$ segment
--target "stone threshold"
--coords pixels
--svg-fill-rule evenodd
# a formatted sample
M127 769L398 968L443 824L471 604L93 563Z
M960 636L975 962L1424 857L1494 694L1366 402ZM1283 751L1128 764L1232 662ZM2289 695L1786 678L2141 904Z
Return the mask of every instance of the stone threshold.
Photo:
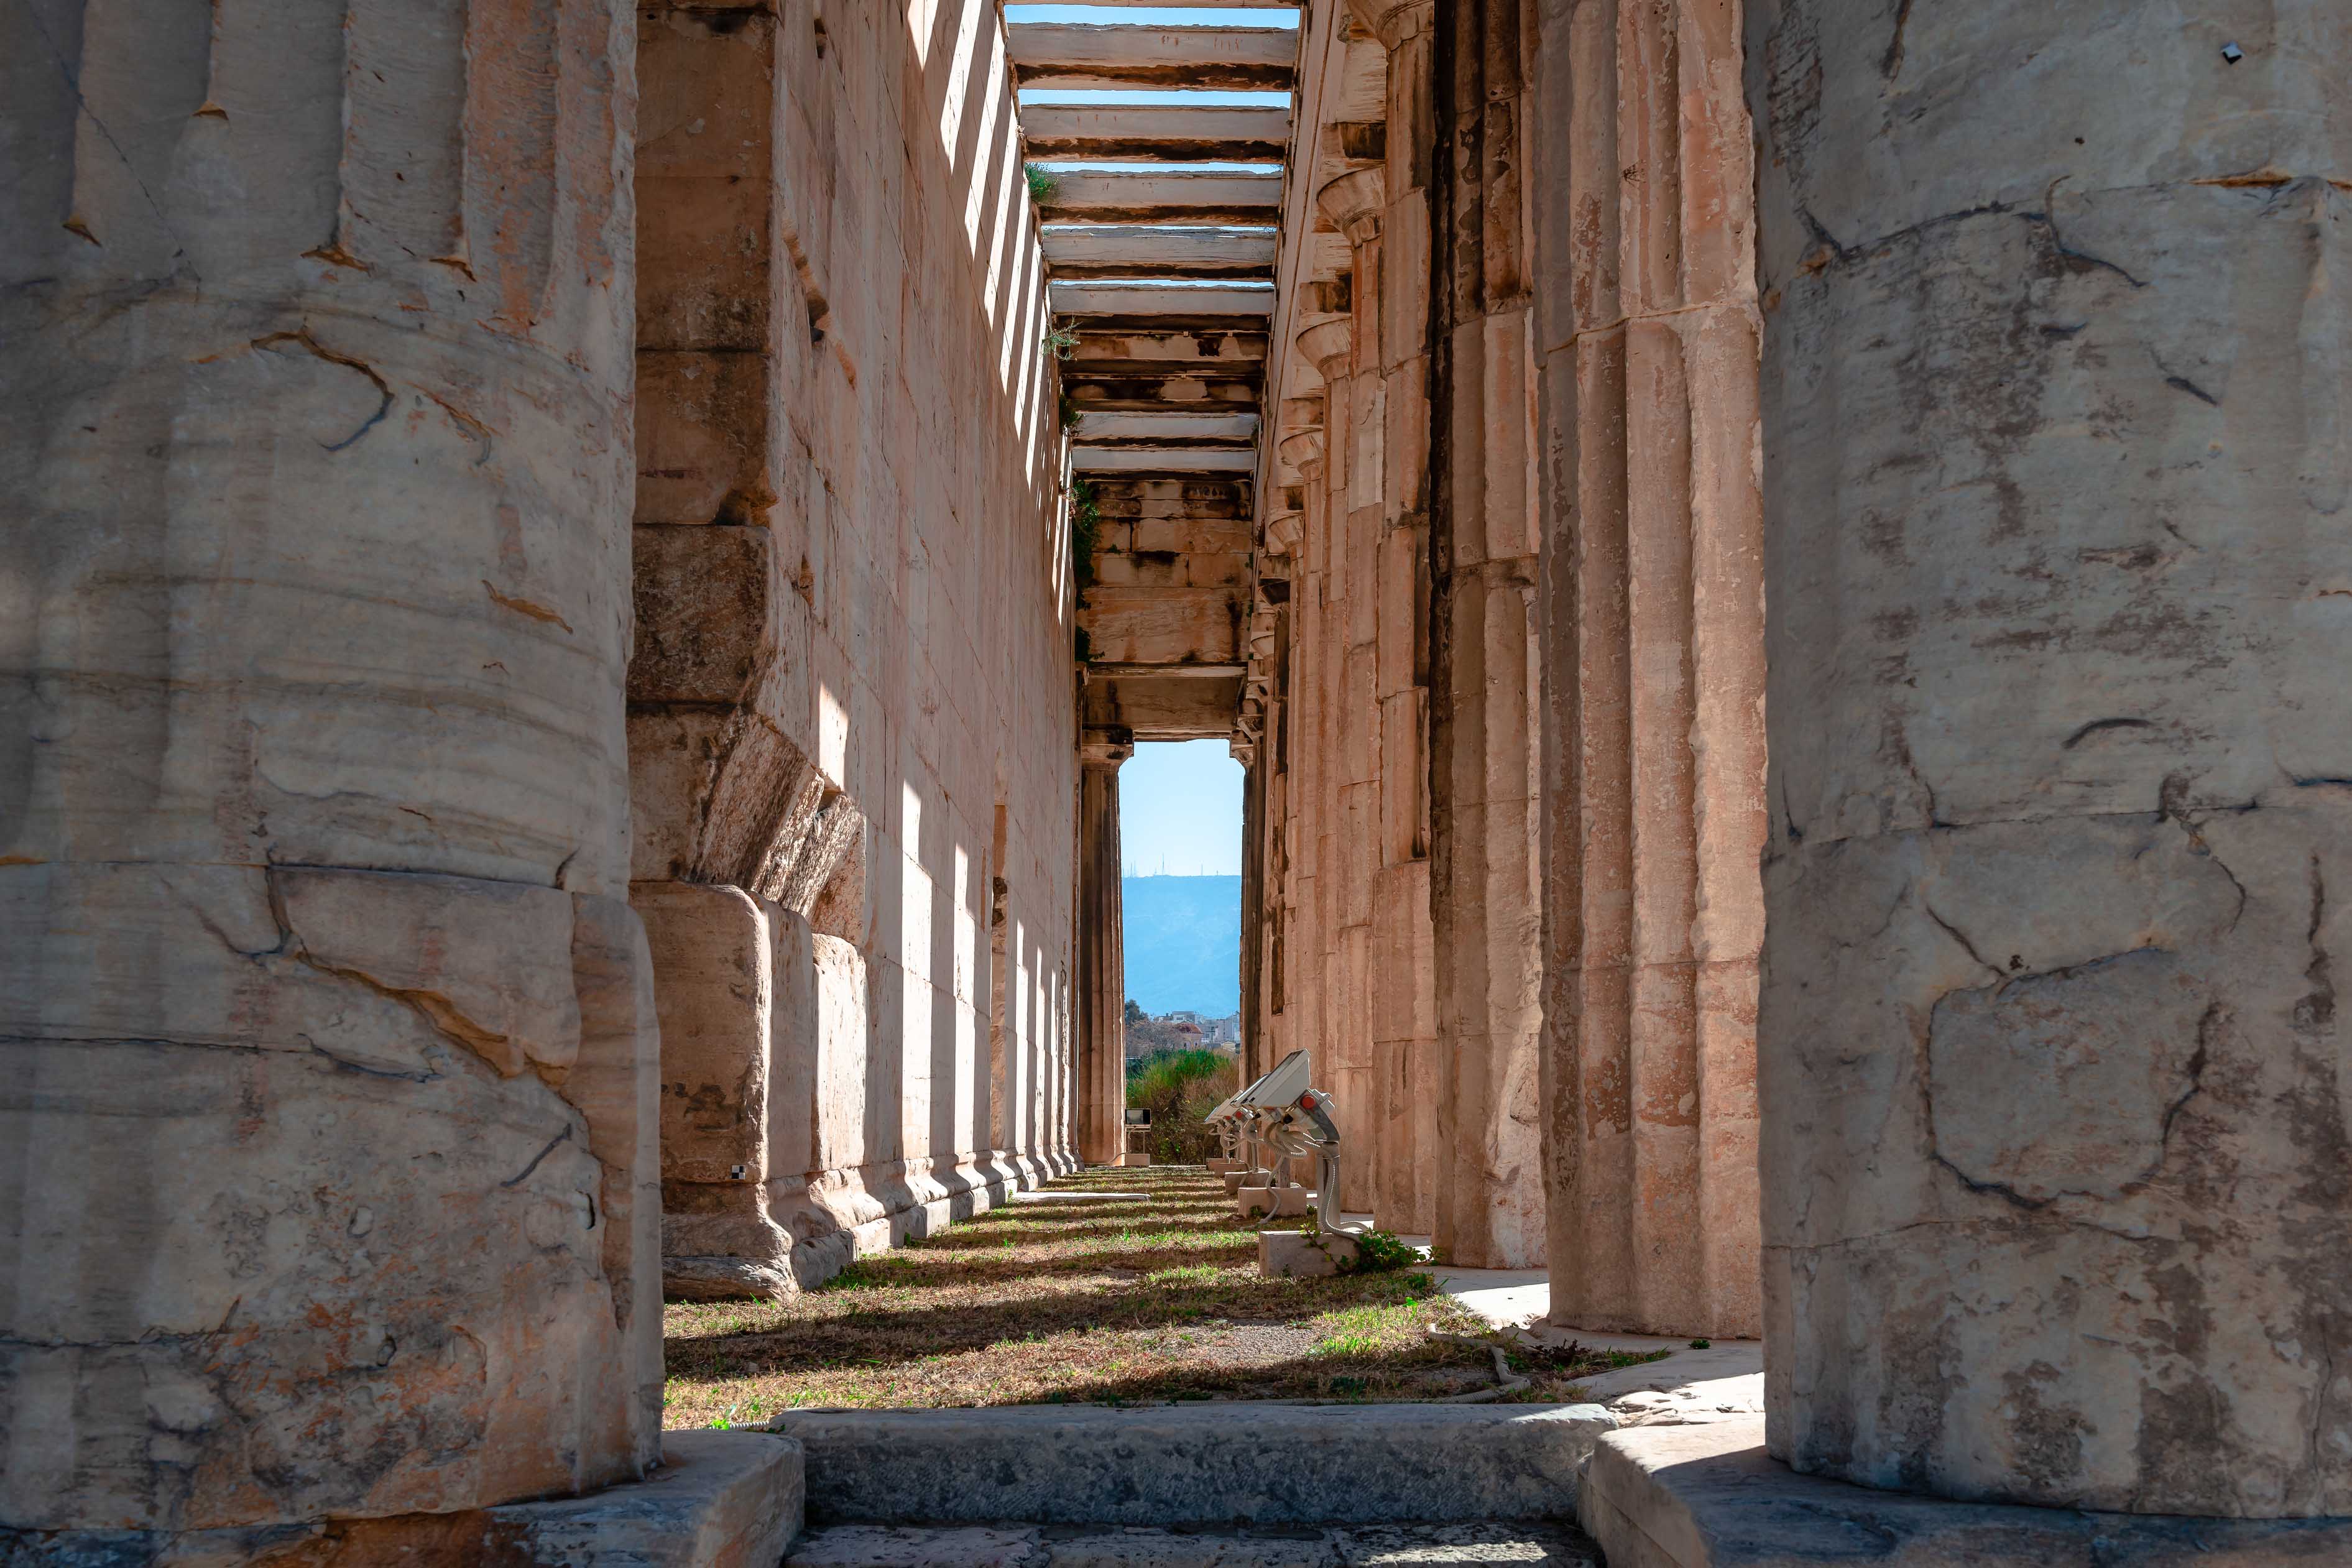
M1516 1524L1401 1524L1311 1528L1228 1527L1183 1531L1141 1527L1042 1526L1019 1522L938 1526L839 1525L804 1535L786 1561L785 1568L1397 1568L1423 1564L1510 1563L1519 1568L1602 1568L1594 1545L1573 1527L1539 1521Z
M808 1510L812 1523L985 1523L1011 1519L1044 1525L1177 1526L1212 1524L1299 1525L1563 1520L1574 1517L1578 1473L1597 1440L1616 1420L1598 1405L1289 1405L1243 1400L1128 1408L1048 1405L929 1410L787 1412L766 1429L796 1437L805 1448Z
M1596 1444L1584 1475L1578 1516L1612 1568L1803 1568L1830 1563L1857 1568L2312 1568L2352 1563L2352 1520L2248 1521L2108 1513L1964 1501L1881 1491L1793 1472L1766 1454L1761 1416L1691 1426L1642 1427L1606 1434Z

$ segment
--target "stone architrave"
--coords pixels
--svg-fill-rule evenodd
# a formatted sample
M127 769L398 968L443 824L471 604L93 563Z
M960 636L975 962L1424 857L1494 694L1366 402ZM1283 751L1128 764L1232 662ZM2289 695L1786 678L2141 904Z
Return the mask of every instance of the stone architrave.
M2336 994L2352 869L2352 537L2341 521L2352 478L2342 426L2352 328L2343 288L2352 173L2352 13L2323 0L2215 10L2185 26L2142 7L2104 16L2012 0L1860 15L1821 0L1760 0L1748 8L1748 90L1759 130L1771 787L1760 1019L1768 1417L1770 1448L1797 1470L1954 1498L2149 1513L2276 1518L2352 1514L2351 1080Z
M1537 351L1545 470L1541 489L1543 1055L1552 1319L1565 1325L1730 1338L1759 1332L1753 1020L1762 915L1756 862L1764 830L1759 498L1756 458L1757 321L1747 119L1733 16L1717 5L1596 4L1542 31L1530 132Z

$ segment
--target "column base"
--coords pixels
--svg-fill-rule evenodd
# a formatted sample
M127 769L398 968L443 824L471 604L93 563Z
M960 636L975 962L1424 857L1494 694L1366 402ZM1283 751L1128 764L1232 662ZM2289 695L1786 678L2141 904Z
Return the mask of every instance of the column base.
M1767 1456L1761 1416L1695 1426L1639 1427L1603 1434L1584 1468L1577 1511L1583 1528L1601 1545L1612 1568L1783 1568L1866 1560L1879 1568L2169 1568L2192 1557L2200 1568L2273 1568L2352 1562L2352 1519L2252 1521L2124 1514L1961 1501L1872 1489L1793 1472Z
M663 1293L667 1300L770 1300L818 1287L859 1257L878 1253L1003 1205L1011 1196L1076 1168L1068 1157L995 1152L978 1160L927 1168L901 1163L826 1173L815 1183L771 1184L766 1214L723 1213L713 1219L671 1213L664 1219Z
M803 1526L805 1499L803 1448L799 1441L765 1433L695 1430L665 1434L662 1466L644 1481L609 1487L585 1496L463 1511L189 1531L99 1531L47 1532L0 1531L0 1560L31 1568L63 1568L89 1563L184 1564L189 1568L372 1568L386 1563L498 1563L503 1568L732 1568L777 1563Z

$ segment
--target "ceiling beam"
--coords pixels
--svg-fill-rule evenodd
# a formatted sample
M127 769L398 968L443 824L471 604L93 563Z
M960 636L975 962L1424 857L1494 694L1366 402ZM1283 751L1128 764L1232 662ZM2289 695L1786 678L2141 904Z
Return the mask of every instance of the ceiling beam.
M1092 447L1075 444L1072 448L1072 468L1075 472L1138 473L1181 475L1191 473L1248 474L1255 469L1256 462L1254 447Z
M1244 446L1255 440L1259 422L1255 410L1239 412L1206 413L1194 412L1088 413L1075 439L1087 446L1139 445L1190 446L1199 442Z
M1207 26L1159 26L1129 25L1013 23L1007 28L1011 60L1019 87L1058 89L1185 89L1224 90L1286 90L1292 86L1298 34L1295 28L1250 28Z
M1066 363L1077 368L1064 374L1150 375L1182 374L1223 374L1247 368L1253 375L1262 374L1269 345L1261 322L1248 321L1220 329L1173 328L1164 321L1148 321L1130 323L1088 320L1078 322L1078 339Z
M1282 189L1281 174L1137 169L1047 171L1055 184L1039 205L1045 222L1131 223L1273 224L1277 219Z
M1133 678L1229 679L1245 676L1247 666L1240 664L1195 663L1192 664L1160 664L1141 662L1091 662L1085 668L1087 679Z
M1262 330L1262 322L1272 312L1274 297L1272 289L1215 287L1190 287L1111 282L1053 283L1049 300L1055 315L1118 318L1179 318L1188 322L1227 318L1235 328Z
M1280 163L1288 152L1291 117L1286 108L1177 105L1031 104L1019 111L1027 159L1127 163L1202 162Z
M1044 254L1055 279L1186 278L1236 279L1271 279L1276 256L1276 235L1273 229L1076 225L1055 224L1041 228Z
M1124 374L1110 375L1079 371L1073 366L1064 370L1063 387L1082 412L1139 412L1159 410L1256 410L1260 378L1234 372L1215 374Z

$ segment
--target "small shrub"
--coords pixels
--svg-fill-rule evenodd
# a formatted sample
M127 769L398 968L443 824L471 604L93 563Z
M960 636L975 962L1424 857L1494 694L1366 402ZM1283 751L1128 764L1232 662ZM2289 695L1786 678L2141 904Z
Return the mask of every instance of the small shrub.
M1066 434L1076 431L1085 416L1067 389L1064 389L1057 395L1057 417L1059 429Z
M1711 1341L1705 1338L1699 1338L1689 1341L1689 1348L1696 1350L1704 1350L1711 1347Z
M1065 325L1056 325L1050 329L1042 341L1043 351L1056 359L1066 361L1070 358L1078 343L1079 336L1076 329Z
M1042 204L1051 199L1058 192L1060 182L1056 175L1034 163L1025 163L1024 174L1028 191L1033 201Z
M1151 1111L1150 1143L1152 1160L1159 1164L1200 1164L1218 1148L1218 1139L1203 1120L1207 1112L1239 1088L1236 1060L1210 1049L1195 1048L1157 1052L1129 1063L1127 1106Z
M1418 1248L1404 1242L1394 1234L1381 1229L1372 1229L1353 1235L1358 1255L1348 1271L1360 1273L1387 1272L1420 1264L1423 1261Z

